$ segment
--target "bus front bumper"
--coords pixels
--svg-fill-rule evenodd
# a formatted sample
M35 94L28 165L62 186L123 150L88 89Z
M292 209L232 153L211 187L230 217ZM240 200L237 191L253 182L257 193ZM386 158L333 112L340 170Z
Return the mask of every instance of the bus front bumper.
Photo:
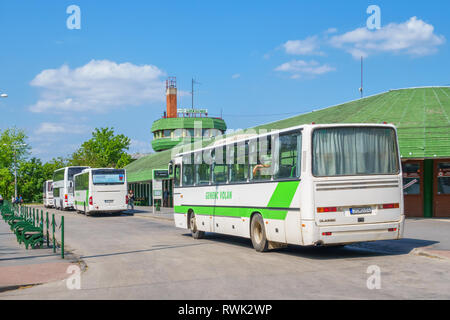
M404 215L399 222L393 222L369 224L333 226L324 226L318 227L318 233L316 241L313 243L316 245L327 245L346 244L369 241L401 239L403 237L404 225Z

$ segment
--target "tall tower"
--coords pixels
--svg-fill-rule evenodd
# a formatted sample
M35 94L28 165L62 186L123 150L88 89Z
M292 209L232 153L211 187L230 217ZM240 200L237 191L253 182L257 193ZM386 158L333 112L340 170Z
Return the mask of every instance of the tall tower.
M166 88L167 118L177 118L177 94L176 77L169 77L166 81Z
M183 108L177 109L177 86L175 77L169 77L166 81L166 92L167 110L162 118L153 122L151 129L153 134L152 145L153 149L157 152L170 149L181 143L181 144L192 143L199 140L209 139L210 140L225 133L227 128L225 121L221 118L215 117L208 117L208 109ZM191 84L196 84L194 79ZM198 130L200 125L201 130Z

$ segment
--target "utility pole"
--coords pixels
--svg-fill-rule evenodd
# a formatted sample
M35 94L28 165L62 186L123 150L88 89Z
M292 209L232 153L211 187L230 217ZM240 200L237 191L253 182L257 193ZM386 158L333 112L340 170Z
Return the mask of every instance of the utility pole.
M27 144L19 144L17 145L12 145L9 147L13 148L14 154L14 197L17 198L17 148L20 147L27 146ZM8 144L3 144L3 146L8 146Z
M16 154L16 150L14 147L14 170L15 186L15 200L17 197L17 165Z
M361 86L360 88L361 98L363 98L363 58L361 55Z

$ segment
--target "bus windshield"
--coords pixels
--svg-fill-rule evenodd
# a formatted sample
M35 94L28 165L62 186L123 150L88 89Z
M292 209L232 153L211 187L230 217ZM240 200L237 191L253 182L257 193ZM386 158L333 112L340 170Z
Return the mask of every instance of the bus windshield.
M370 127L335 127L333 128L320 128L313 131L313 175L317 177L342 176L367 175L378 175L399 174L399 163L395 132L392 128Z
M73 176L76 174L80 173L85 169L88 167L77 167L75 168L68 168L68 180L73 180Z
M120 184L124 184L125 182L125 170L121 169L114 169L110 170L104 169L106 170L93 170L92 173L92 181L94 185L101 185Z

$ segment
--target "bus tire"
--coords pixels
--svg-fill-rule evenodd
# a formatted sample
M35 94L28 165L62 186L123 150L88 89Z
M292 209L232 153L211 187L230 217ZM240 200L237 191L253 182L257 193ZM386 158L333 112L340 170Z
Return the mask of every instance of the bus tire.
M195 239L202 239L204 236L205 232L203 231L198 230L197 227L195 215L193 212L189 215L189 227L191 231L192 237Z
M263 252L267 251L268 247L268 243L269 243L267 239L264 225L264 221L261 215L259 213L254 215L251 221L251 226L250 230L251 235L251 239L254 249L259 252Z

